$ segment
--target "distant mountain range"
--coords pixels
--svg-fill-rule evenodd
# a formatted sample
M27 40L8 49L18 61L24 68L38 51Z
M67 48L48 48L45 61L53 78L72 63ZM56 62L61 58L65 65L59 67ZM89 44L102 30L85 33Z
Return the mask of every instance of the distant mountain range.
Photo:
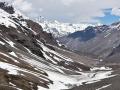
M120 43L120 22L115 22L117 23L114 23L110 25L103 25L94 27L90 26L86 28L86 29L82 31L78 31L68 35L69 36L64 36L57 39L63 44L66 45L69 49L79 52L90 54L97 56L100 58L107 58L112 59L113 62L120 62L119 58L120 58L119 52L120 53L119 49Z
M43 21L38 23L42 26L43 30L49 33L53 33L51 34L56 38L71 34L72 33L78 31L84 30L86 27L91 26L95 26L91 24L77 24L65 23L59 22L55 20L56 21L52 21L43 20Z

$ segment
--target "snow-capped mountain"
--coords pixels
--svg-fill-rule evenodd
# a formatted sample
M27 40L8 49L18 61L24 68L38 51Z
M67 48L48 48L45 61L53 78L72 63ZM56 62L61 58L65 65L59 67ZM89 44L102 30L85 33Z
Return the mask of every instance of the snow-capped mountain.
M84 30L86 27L91 26L95 26L91 24L77 24L65 23L59 22L55 20L56 21L52 21L42 20L44 21L40 22L40 24L43 28L43 30L49 33L53 33L51 34L56 38L68 35L74 32Z
M105 66L106 67L94 67L92 63L89 67L87 64L81 62L81 60L88 62L92 59L86 56L80 56L72 52L63 49L59 47L57 47L57 44L55 40L50 33L46 33L39 24L22 15L21 13L17 11L11 6L10 6L3 2L0 2L0 14L0 67L0 89L3 90L66 90L64 89L79 90L83 88L79 86L84 86L85 90L94 87L96 90L107 85L107 86L111 87L117 83L114 84L114 80L111 82L100 84L103 80L110 80L114 78L115 76L115 80L117 76L115 73L112 69ZM88 87L87 85L92 85Z

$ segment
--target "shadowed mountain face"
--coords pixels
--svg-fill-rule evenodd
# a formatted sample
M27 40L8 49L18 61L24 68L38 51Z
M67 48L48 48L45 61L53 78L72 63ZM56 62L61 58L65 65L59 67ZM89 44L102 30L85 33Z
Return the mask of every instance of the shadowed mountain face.
M92 27L94 26L88 26L85 30L81 31L78 31L73 33L69 35L68 34L68 38L75 38L73 39L78 38L79 38L80 41L84 41L84 42L89 40L95 37L99 34L109 29L110 28L106 25L102 25L104 26Z
M68 38L75 38L73 39L78 38L79 38L80 41L86 41L90 39L95 37L96 35L96 33L93 27L88 27L88 29L87 27L85 31L78 31L72 34L68 35Z

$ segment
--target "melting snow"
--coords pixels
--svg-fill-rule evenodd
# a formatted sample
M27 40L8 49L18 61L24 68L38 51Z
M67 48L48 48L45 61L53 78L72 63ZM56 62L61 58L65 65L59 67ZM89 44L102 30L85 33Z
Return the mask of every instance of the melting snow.
M40 86L38 86L38 90L47 90L47 89Z
M14 47L14 43L11 41L7 41L8 44L12 47Z
M103 86L100 88L99 88L95 90L100 90L108 87L112 85L113 84L109 84L104 86Z
M77 85L78 86L82 85L84 83L88 84L97 82L101 80L107 78L112 77L115 75L111 75L112 71L100 71L96 72L86 73L81 72L81 75L71 75L61 74L56 72L46 71L48 74L50 79L54 81L53 83L55 84L48 86L51 88L48 90L55 90L68 89L72 88L72 87Z
M90 71L101 70L112 70L112 68L106 67L95 67L90 69L92 70Z
M0 52L0 54L1 54L9 58L15 62L19 63L17 60L12 57L11 57L8 55L4 53ZM9 54L11 55L10 52ZM7 61L6 59L5 61ZM13 54L13 53L12 52L12 54Z
M10 82L9 84L13 86L14 86L14 88L18 90L23 90L21 89L16 87L16 85Z
M1 41L0 42L0 43L0 44L4 45L6 44Z
M15 28L16 28L15 23L14 25L14 21L13 21L9 18L10 16L11 15L4 11L5 10L0 9L0 24L4 25L8 27L11 26Z
M0 62L0 68L5 69L9 71L8 73L10 74L17 75L18 73L15 66L11 65L6 63Z
M17 56L14 52L10 52L9 54L15 57L17 57Z
M48 52L53 54L57 56L58 59L57 60L61 61L61 59L68 61L73 62L72 59L69 58L64 56L65 55L62 55L52 50L51 50L43 45L41 43L41 46L45 52ZM54 58L56 58L55 56ZM59 60L59 58L60 58L60 59Z

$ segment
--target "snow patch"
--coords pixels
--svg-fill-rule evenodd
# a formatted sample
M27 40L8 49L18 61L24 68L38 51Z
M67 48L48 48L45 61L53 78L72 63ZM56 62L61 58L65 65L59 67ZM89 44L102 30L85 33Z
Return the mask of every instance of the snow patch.
M15 57L17 57L17 56L14 52L10 52L9 54Z
M112 85L113 84L109 84L104 86L103 86L100 88L99 88L95 90L100 90L108 87Z
M14 21L9 18L10 16L10 14L9 14L3 10L1 8L0 11L0 23L1 25L5 25L7 27L12 26L12 27L16 28L16 24L15 26Z
M5 45L5 43L1 41L0 40L0 44Z
M112 70L112 68L106 67L95 67L90 69L92 70L90 71L101 70Z

